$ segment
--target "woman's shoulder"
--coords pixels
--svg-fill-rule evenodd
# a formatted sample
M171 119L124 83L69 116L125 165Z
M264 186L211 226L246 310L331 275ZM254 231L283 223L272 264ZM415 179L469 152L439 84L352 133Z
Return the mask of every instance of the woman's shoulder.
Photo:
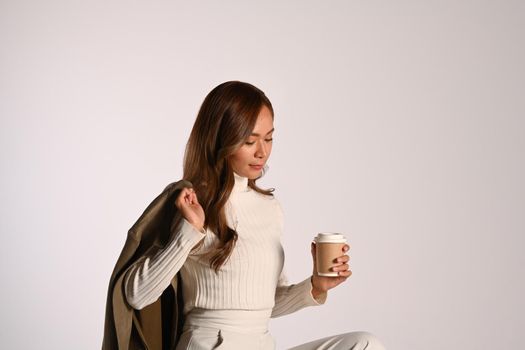
M263 193L256 190L252 188L249 188L249 192L250 192L255 196L264 200L268 201L279 202L275 193L275 189L272 188L270 192L269 190L268 193Z
M280 201L279 201L278 197L275 192L275 189L271 188L271 192L267 193L262 193L252 188L249 188L249 192L251 192L254 197L258 200L260 200L271 203L272 205L277 207L281 209Z
M281 216L283 212L283 211L281 203L278 196L274 193L276 192L272 192L271 195L261 194L263 193L257 193L263 200L268 201L269 204L276 209Z

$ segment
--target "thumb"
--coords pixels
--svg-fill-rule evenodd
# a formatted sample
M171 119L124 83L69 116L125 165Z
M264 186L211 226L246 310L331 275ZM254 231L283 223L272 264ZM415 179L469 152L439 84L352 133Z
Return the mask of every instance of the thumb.
M192 193L193 203L196 204L200 204L197 197L196 193L193 191Z
M312 241L311 244L311 252L313 260L314 266L316 266L316 247L315 242Z
M195 190L192 188L190 188L189 191L190 200L190 204L195 205L195 204L199 204L197 196Z

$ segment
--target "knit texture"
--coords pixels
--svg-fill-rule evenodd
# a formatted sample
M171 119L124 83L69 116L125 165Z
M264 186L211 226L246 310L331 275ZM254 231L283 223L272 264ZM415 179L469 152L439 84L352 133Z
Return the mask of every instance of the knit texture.
M238 234L238 239L230 257L216 274L210 267L210 249L218 244L218 237L208 229L204 234L184 219L179 231L163 250L159 250L155 255L141 259L130 268L125 277L125 292L128 303L136 309L141 309L157 300L179 271L181 272L185 314L195 307L209 309L234 309L251 310L272 309L271 317L283 316L308 306L325 304L327 293L318 296L317 301L311 294L312 285L309 277L297 284L289 284L283 268L285 256L281 241L283 230L283 214L281 206L275 196L271 197L259 193L247 186L248 178L240 176L234 172L235 182L234 187L225 207L228 226L234 228ZM204 238L203 244L196 252L191 249Z

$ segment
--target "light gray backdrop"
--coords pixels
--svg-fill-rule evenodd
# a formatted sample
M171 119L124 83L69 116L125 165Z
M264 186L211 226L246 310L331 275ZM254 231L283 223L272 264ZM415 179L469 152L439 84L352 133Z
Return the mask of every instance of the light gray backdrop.
M311 274L310 240L318 231L342 231L350 238L353 277L330 293L326 304L273 320L270 326L280 349L320 337L353 330L368 330L381 337L389 349L520 349L524 315L524 164L525 18L523 1L196 1L47 1L5 0L0 3L1 221L1 348L12 349L98 349L101 344L108 280L130 226L165 185L181 177L183 150L198 109L206 94L220 82L236 79L251 82L265 91L274 104L276 131L270 169L262 184L275 187L285 212L286 266L291 283L299 281Z

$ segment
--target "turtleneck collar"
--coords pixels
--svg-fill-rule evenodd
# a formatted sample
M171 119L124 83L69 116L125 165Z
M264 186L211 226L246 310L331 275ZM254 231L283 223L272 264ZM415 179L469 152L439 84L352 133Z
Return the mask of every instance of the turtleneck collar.
M246 177L241 176L235 172L233 172L235 181L234 186L232 190L232 192L245 192L249 191L248 182L248 178Z

